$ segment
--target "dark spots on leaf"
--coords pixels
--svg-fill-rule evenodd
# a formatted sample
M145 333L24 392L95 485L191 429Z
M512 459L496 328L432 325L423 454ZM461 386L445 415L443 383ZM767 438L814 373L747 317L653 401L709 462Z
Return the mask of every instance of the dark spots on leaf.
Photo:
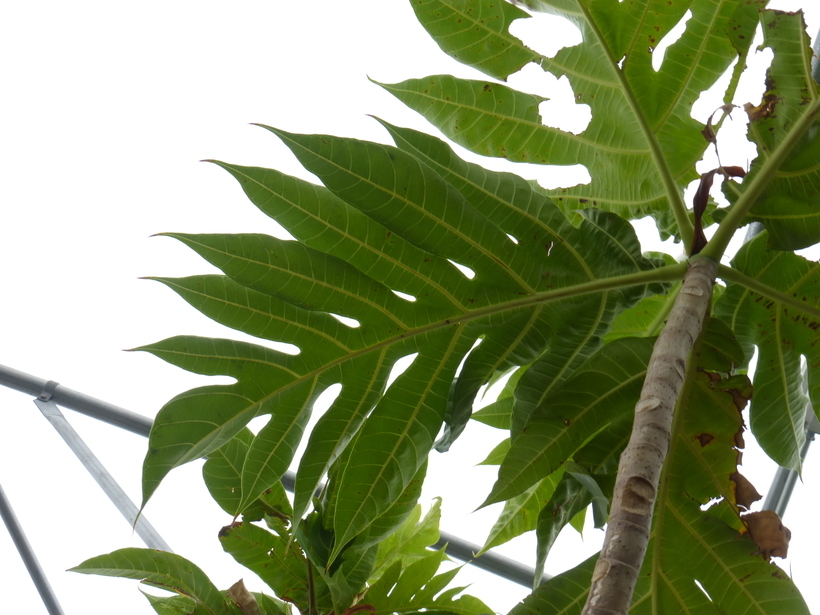
M702 433L694 437L700 443L701 447L705 447L716 438L711 434L706 433Z
M486 92L487 92L491 91L491 87L490 84L485 84L483 87L483 91Z
M568 419L562 419L563 424L568 427L572 424L572 421Z

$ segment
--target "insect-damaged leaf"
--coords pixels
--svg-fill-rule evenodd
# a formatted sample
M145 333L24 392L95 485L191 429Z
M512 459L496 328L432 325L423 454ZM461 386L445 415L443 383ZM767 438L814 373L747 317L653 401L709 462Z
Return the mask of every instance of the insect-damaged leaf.
M761 195L755 201L750 213L751 219L762 222L769 232L770 246L775 249L794 250L820 242L820 170L817 163L820 158L820 87L811 76L813 54L801 12L764 11L763 18L764 45L776 52L766 77L766 91L760 106L748 106L750 139L758 146L758 157L754 160L744 186L754 181L777 150L786 145L790 150ZM726 183L723 190L732 203L736 200L745 187Z
M443 74L382 86L443 131L451 139L476 153L538 164L585 165L591 177L591 183L549 192L566 212L591 205L629 217L656 214L660 228L673 231L668 202L669 190L680 191L697 175L694 166L708 145L700 133L703 126L691 118L691 106L704 90L709 89L737 57L742 68L758 22L758 10L766 5L764 0L740 2L640 0L615 4L582 0L538 1L522 3L530 8L564 16L580 29L583 43L560 50L553 59L537 56L532 60L556 77L568 77L576 104L590 106L592 120L584 131L576 135L543 124L538 107L546 99L491 82L463 80ZM492 0L447 3L449 11L438 13L440 20L420 21L450 54L438 33L445 22L459 28L460 12L449 7L472 6L474 15L498 11ZM651 59L656 45L682 19L688 8L693 16L681 38L666 50L661 71L654 70ZM509 35L505 24L495 21L495 36ZM737 70L726 89L730 99L739 77ZM491 74L480 61L466 60L471 64Z

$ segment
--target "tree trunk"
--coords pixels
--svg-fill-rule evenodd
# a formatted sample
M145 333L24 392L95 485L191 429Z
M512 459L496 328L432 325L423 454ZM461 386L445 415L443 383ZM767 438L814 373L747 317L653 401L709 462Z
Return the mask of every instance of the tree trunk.
M628 612L638 575L646 553L655 501L663 463L669 448L673 414L686 374L687 362L694 343L700 334L710 301L718 264L707 257L692 260L683 281L683 285L665 326L654 347L640 398L636 405L634 424L630 440L620 459L610 516L600 557L594 570L590 591L582 615L624 615Z

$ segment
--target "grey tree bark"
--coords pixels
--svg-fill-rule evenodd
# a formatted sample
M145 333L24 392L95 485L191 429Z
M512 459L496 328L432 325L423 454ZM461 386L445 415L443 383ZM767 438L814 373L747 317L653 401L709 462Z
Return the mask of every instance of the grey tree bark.
M653 512L663 463L669 448L673 414L686 374L687 364L693 345L700 334L709 306L718 263L708 258L695 258L691 263L683 280L681 290L653 350L640 398L636 405L634 423L630 440L620 459L610 516L600 557L594 569L590 592L582 615L624 615L628 612L635 586L645 555L649 539Z

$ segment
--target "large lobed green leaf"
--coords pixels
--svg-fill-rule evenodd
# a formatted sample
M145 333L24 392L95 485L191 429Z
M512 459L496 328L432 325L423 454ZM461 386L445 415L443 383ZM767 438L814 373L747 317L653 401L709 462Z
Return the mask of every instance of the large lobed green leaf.
M697 176L694 167L708 144L699 131L704 127L691 118L692 104L738 59L738 64L724 97L730 101L757 25L759 11L767 1L697 0L674 2L667 0L640 0L619 3L596 0L539 0L524 5L568 18L581 30L583 43L559 51L553 59L535 54L507 32L512 15L496 0L427 1L414 5L421 22L446 53L493 76L503 78L528 57L557 77L567 76L573 89L576 103L589 105L593 117L587 129L576 135L544 124L537 108L544 99L497 83L465 80L443 74L382 86L428 119L454 141L478 153L538 164L586 165L591 177L590 184L555 190L550 193L568 211L591 205L629 217L655 215L661 228L672 233L670 199L676 201L678 225L684 210L680 196L684 187ZM693 13L681 38L667 49L659 72L652 67L652 54L665 35L683 18L688 8ZM461 52L468 38L460 32L477 22L475 28L487 33L484 46L471 46L469 55ZM501 48L505 62L495 63ZM509 59L515 49L515 61Z
M812 76L812 50L801 12L765 11L762 17L764 45L772 49L775 55L766 77L766 90L759 106L749 110L749 137L758 147L758 154L743 185L728 182L724 184L724 190L731 201L735 201L745 186L764 171L767 163L778 148L792 142L795 129L804 130L751 209L749 218L763 223L769 232L770 246L776 249L791 250L807 247L820 241L820 114L820 87ZM799 126L808 118L809 126Z
M740 453L737 447L743 427L741 411L751 394L751 386L746 376L721 376L743 361L743 352L723 322L712 320L697 350L697 364L692 367L676 411L669 451L661 479L649 546L630 610L634 614L676 613L711 614L741 612L747 613L790 614L808 613L808 609L789 577L763 556L746 531L735 500L736 487L731 477L736 470ZM535 613L580 613L585 602L595 557L579 566L546 582L512 611L512 615L527 615ZM705 365L720 372L705 371Z
M341 392L313 429L297 473L294 518L298 524L323 476L343 452L346 460L332 476L330 489L345 491L325 513L336 540L331 560L398 501L425 461L442 427L446 427L438 446L443 450L461 433L481 385L516 366L534 364L517 402L520 423L550 388L564 381L598 346L611 321L622 310L681 275L683 265L656 271L659 260L644 258L631 225L611 214L589 209L575 228L552 201L517 176L490 172L456 158L449 147L433 137L387 125L399 148L323 135L294 135L270 128L326 186L322 187L271 170L218 163L236 177L253 202L287 228L298 241L281 241L265 235L173 235L226 274L159 280L214 320L260 338L299 346L295 356L250 343L182 336L141 348L197 374L233 376L235 384L197 388L173 399L157 414L143 471L144 502L171 468L216 451L259 415L272 418L247 445L235 515L248 509L288 469L317 397L332 384L341 383ZM385 391L388 374L399 357L417 353L410 367ZM452 263L471 268L473 279L462 273ZM234 473L240 464L235 458L223 471ZM334 315L356 320L355 326L341 323Z
M769 239L765 232L743 245L731 263L743 276L739 278L732 277L727 290L716 305L716 312L735 332L750 358L755 345L759 353L754 378L754 400L750 409L751 430L769 456L782 466L798 470L801 466L800 450L805 440L805 422L808 398L804 392L801 371L801 355L807 359L809 397L815 408L820 408L820 350L817 343L820 326L820 265L789 252L768 249L766 245Z

